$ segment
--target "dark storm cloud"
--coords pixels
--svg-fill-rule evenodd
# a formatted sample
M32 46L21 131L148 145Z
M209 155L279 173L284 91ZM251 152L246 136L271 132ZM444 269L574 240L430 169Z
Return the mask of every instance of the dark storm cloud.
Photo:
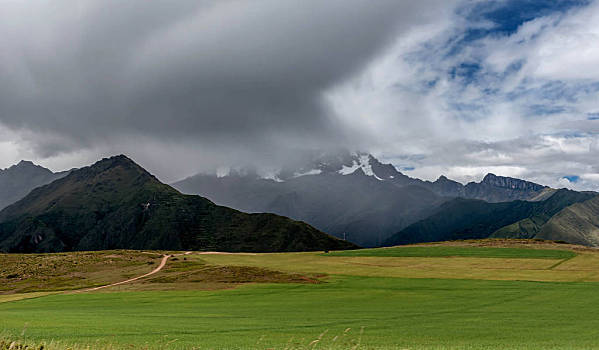
M67 2L3 2L0 7L0 123L6 127L24 132L26 140L40 155L45 156L108 144L116 148L115 141L132 135L161 142L179 142L200 147L208 144L213 151L221 145L228 151L243 148L244 152L297 147L302 141L320 147L341 142L344 135L344 128L331 121L321 101L321 92L359 69L399 31L427 18L436 1L413 2L392 0L343 0L182 1L127 1L106 0Z

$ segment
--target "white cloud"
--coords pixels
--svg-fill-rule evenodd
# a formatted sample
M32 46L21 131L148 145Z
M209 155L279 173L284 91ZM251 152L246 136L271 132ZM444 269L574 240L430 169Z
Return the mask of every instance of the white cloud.
M565 17L559 24L544 32L537 40L529 62L531 73L536 77L548 79L571 80L599 80L599 69L596 68L599 61L599 22L599 1L586 8L576 10L573 14Z
M599 112L599 0L592 5L526 22L513 35L494 35L462 45L456 52L449 53L470 24L450 13L437 23L418 27L400 37L392 48L354 79L328 92L327 100L343 122L354 126L378 155L391 160L397 165L416 167L410 174L432 180L443 174L463 182L481 179L488 171L500 175L521 177L558 187L564 185L563 176L579 175L582 179L567 186L579 189L599 189L599 178L591 175L599 173L598 143L599 121L587 120L588 114ZM469 76L467 69L475 70Z
M319 5L329 9L313 19L318 26L306 23L303 12L313 9L290 1L291 11L276 1L267 1L253 12L237 9L237 2L209 3L199 11L194 2L188 2L189 11L175 11L180 20L161 23L163 10L174 11L167 1L145 14L148 18L135 26L139 31L127 31L129 20L139 17L133 4L114 17L88 2L59 12L45 5L33 10L37 16L25 16L28 7L18 5L0 15L4 29L27 33L23 38L9 33L0 37L0 65L12 90L24 95L44 92L30 65L41 62L43 67L60 67L59 74L47 76L50 86L60 79L68 88L57 97L85 94L93 85L80 84L79 76L100 84L124 80L119 89L137 83L161 95L185 83L190 87L207 76L219 84L229 75L231 87L215 94L227 100L217 106L236 105L223 91L236 93L241 79L243 92L269 87L263 101L247 96L262 121L263 110L273 102L271 94L285 84L294 96L312 89L309 98L325 89L321 97L331 114L330 124L348 138L353 148L369 151L399 166L416 167L409 174L433 180L442 174L464 182L481 179L486 172L521 177L552 186L564 185L563 176L578 175L580 180L566 185L580 189L599 189L599 120L588 120L588 115L599 111L599 0L586 7L538 18L521 25L514 34L489 36L466 44L460 44L468 27L492 28L490 21L473 23L454 10L463 0L442 1L432 0L421 3L404 3L397 39L354 76L330 86L331 78L321 82L322 75L337 68L344 47L354 42L344 28L355 28L354 21L331 23L326 15L346 6L344 0ZM241 166L240 159L267 168L271 158L257 160L256 152L307 144L318 147L323 135L306 137L314 133L313 128L301 133L302 119L319 119L327 116L294 114L285 128L274 127L283 120L277 108L266 123L246 123L257 128L258 146L242 148L249 140L228 141L249 134L243 123L248 114L236 119L232 128L218 127L217 142L184 127L185 139L155 137L170 131L177 118L167 122L162 113L171 114L167 107L147 129L135 121L125 126L139 133L119 135L116 129L127 119L100 114L118 126L92 128L86 118L70 119L61 114L53 128L77 124L87 133L74 132L74 144L57 133L26 130L27 124L15 119L12 130L0 129L0 168L26 157L57 170L84 165L102 156L126 152L168 182L201 170ZM81 45L81 52L96 53L94 45L103 44L104 24L114 22L111 33L127 33L134 38L116 40L95 60L89 62L70 45L72 41ZM194 116L184 119L200 131L223 123L221 117L202 122ZM70 63L81 59L98 71L85 69L69 77ZM317 47L306 48L315 41L308 31L332 30ZM202 70L182 70L199 62L220 63ZM220 28L219 23L224 16L238 25ZM106 76L103 68L115 65L119 74ZM50 58L56 43L70 43ZM346 9L352 18L362 18L358 9ZM32 54L30 62L19 58L14 52ZM76 29L84 22L88 35L82 37ZM49 30L29 31L30 25L40 24ZM236 45L227 45L229 37L246 37L250 39L232 41ZM311 61L317 69L305 71L302 64ZM36 120L46 122L45 109L34 110L43 116ZM355 1L368 9L371 5L366 1ZM167 79L166 89L155 83ZM198 21L216 11L219 15ZM317 82L302 86L304 80ZM329 49L334 56L321 54ZM268 70L277 74L260 75ZM217 68L230 60L233 64ZM394 9L394 1L385 2ZM192 45L193 51L181 50ZM175 67L175 74L166 69ZM76 21L81 17L91 21Z
M202 1L82 0L75 4L38 1L0 1L0 124L18 131L37 159L42 158L58 167L79 153L94 153L96 158L110 152L133 154L157 168L149 169L166 178L185 176L192 166L195 172L221 166L236 166L244 162L259 166L286 161L301 152L345 146L347 124L332 124L321 102L320 93L363 68L389 44L396 32L402 33L421 23L435 23L456 1L438 0L410 1L326 0Z

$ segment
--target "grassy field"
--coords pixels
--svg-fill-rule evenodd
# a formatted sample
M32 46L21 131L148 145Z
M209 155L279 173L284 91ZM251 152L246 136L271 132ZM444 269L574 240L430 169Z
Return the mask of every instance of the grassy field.
M361 257L366 257L370 256L375 257L464 257L493 258L558 259L572 258L577 255L574 251L551 249L512 248L490 247L456 247L448 246L444 247L432 246L421 246L419 247L409 246L407 247L396 247L381 249L364 249L352 251L342 251L328 253L332 256Z
M545 245L536 246L480 247L427 246L411 251L412 256L388 256L383 253L373 256L333 256L339 253L245 254L192 255L168 263L166 269L145 280L95 293L39 294L23 300L20 293L0 295L0 337L29 344L51 343L46 349L63 349L74 344L84 350L89 344L91 349L193 349L404 349L599 349L599 316L595 311L599 306L599 253L574 247Z

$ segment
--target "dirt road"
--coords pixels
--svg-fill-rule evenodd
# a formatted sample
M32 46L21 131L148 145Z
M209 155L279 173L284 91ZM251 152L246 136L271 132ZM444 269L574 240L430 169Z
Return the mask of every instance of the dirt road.
M186 253L171 255L164 255L158 267L157 267L149 273L126 280L106 285L77 291L78 292L87 292L94 291L106 288L124 284L132 282L149 276L155 274L163 269L167 262L170 257L172 257L191 254L193 252L184 252Z

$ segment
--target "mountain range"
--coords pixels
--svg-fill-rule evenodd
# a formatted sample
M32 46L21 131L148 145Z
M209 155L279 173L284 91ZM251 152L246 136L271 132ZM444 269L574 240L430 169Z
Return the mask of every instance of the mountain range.
M518 179L487 174L480 183L472 182L465 185L442 176L433 182L412 178L400 172L392 164L383 164L370 154L341 152L334 154L324 154L309 160L300 167L282 170L267 177L245 170L231 171L227 174L199 174L172 184L183 193L204 195L217 203L250 212L270 212L304 221L337 237L344 237L362 246L371 247L383 245L393 234L435 213L442 204L454 198L476 199L492 203L507 202L515 200L542 201L552 196L557 191L548 187Z
M341 152L309 158L302 166L288 167L266 175L244 168L217 174L199 174L175 183L171 186L162 183L127 157L119 156L101 160L92 166L60 173L55 173L25 161L0 172L0 192L3 203L16 202L0 211L0 251L52 251L119 248L152 249L208 249L234 251L288 251L356 248L354 244L369 247L446 240L495 237L500 238L538 238L564 241L599 247L599 198L596 193L556 189L520 179L487 174L482 181L463 184L441 176L435 181L425 181L407 176L390 164L384 164L370 154Z
M248 214L215 204L207 199L196 195L183 195L173 188L160 182L152 175L124 155L104 159L88 167L74 170L64 177L35 189L22 199L0 211L0 252L54 252L78 250L128 249L203 250L267 252L350 249L357 246L328 235L304 223L272 214Z

